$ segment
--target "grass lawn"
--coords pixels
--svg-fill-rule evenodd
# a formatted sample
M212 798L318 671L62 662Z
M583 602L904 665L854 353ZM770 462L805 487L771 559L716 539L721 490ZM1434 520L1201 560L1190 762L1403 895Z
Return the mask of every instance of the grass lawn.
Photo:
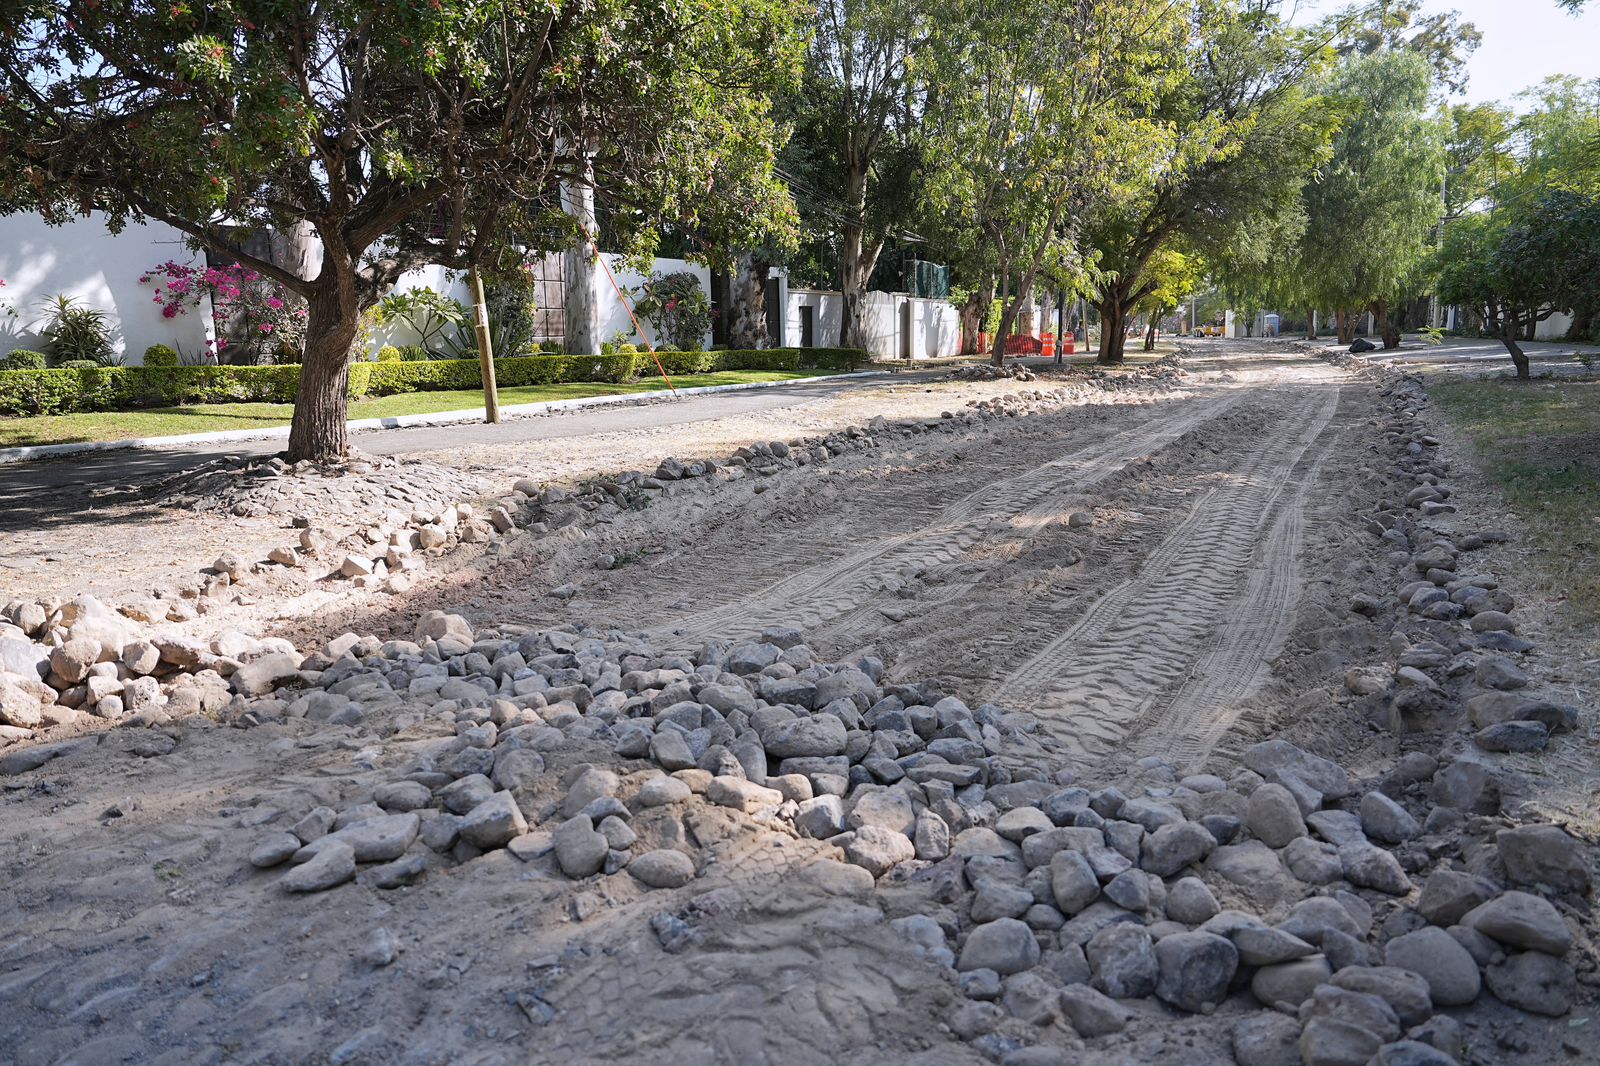
M1430 382L1429 391L1441 412L1470 436L1478 463L1532 530L1536 563L1548 591L1566 595L1580 625L1600 621L1600 381L1492 380Z
M289 424L293 408L290 404L241 403L200 405L119 412L89 413L0 419L0 447L10 447L167 436L226 430L270 428ZM349 418L353 420L479 408L484 404L481 390L421 392L356 401L350 405ZM499 391L502 406L567 399L658 391L666 388L659 376L628 383L580 382L508 388ZM683 376L672 379L677 388L744 383L784 381L828 375L824 370L780 371L743 370Z

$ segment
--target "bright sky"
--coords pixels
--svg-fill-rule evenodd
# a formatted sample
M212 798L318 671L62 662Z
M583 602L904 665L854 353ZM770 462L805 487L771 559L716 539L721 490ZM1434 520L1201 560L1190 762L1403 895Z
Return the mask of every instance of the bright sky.
M1455 9L1483 33L1483 40L1469 62L1470 79L1464 98L1473 102L1496 100L1509 103L1513 94L1537 84L1550 74L1572 74L1587 79L1600 78L1600 0L1590 0L1584 13L1576 16L1566 13L1552 0L1428 0L1423 9L1429 12ZM1319 15L1344 7L1346 3L1327 0L1300 0L1298 21L1305 21L1309 11Z

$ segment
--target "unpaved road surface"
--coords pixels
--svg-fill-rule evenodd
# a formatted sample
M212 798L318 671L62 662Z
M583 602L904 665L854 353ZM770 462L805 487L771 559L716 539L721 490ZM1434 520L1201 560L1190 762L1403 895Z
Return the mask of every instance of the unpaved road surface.
M1036 1025L963 995L950 968L893 921L928 914L954 938L968 900L927 871L863 880L821 841L699 801L632 812L641 846L692 851L697 876L682 888L647 889L625 871L571 881L548 854L411 849L427 873L409 887L378 889L369 875L312 896L284 893L278 871L251 868L251 850L319 805L350 811L404 774L428 773L467 723L426 700L400 699L352 725L289 716L271 699L244 729L193 719L150 730L108 730L35 770L0 780L0 1061L27 1066L112 1063L518 1064L523 1063L984 1063L1032 1046L1040 1056L1005 1063L1234 1064L1233 1024L1266 1012L1240 987L1213 1013L1180 1013L1149 997L1133 1000L1121 1034L1084 1038L1059 1017ZM305 652L343 631L410 640L417 616L436 608L463 613L482 637L560 628L640 634L665 655L792 625L821 661L881 659L884 680L1025 714L1001 744L992 779L1138 787L1166 796L1187 773L1233 774L1250 743L1279 736L1374 780L1412 743L1378 728L1342 684L1347 668L1383 662L1399 631L1350 613L1356 592L1392 597L1395 568L1362 518L1388 492L1385 411L1370 385L1313 358L1279 349L1221 345L1188 363L1186 386L1172 394L1130 394L897 439L816 465L673 490L572 536L506 537L400 598L320 602L318 613L279 624ZM1593 1042L1567 1026L1594 1017L1592 943L1582 942L1580 997L1569 1018L1539 1019L1489 999L1458 1010L1467 1063L1597 1062ZM541 750L545 772L517 794L536 836L561 824L560 803L586 767L616 764L610 739L569 740ZM1203 871L1220 903L1276 921L1311 893L1266 853L1270 867ZM1014 383L943 383L852 400L856 415L927 418L1020 390ZM631 446L609 436L568 456L470 451L472 465L582 473ZM1363 892L1373 903L1345 903L1373 935L1401 929L1398 901ZM692 437L633 441L631 466L696 454ZM650 921L669 911L694 930L692 946L669 954ZM703 454L760 438L744 422L707 428ZM837 420L813 411L776 418L766 437L786 437L797 422ZM625 800L655 771L621 766ZM1440 856L1412 848L1417 879Z
M1063 751L1077 758L1155 754L1198 765L1271 678L1267 668L1291 633L1303 596L1332 598L1327 581L1346 586L1348 559L1326 566L1354 541L1345 489L1367 477L1358 440L1372 411L1370 395L1337 369L1302 355L1276 354L1235 362L1191 361L1193 387L1169 399L1078 407L883 448L814 474L732 485L717 498L674 506L670 500L575 547L508 554L458 575L459 593L437 603L491 619L547 626L575 613L597 625L644 629L687 647L708 638L745 636L775 622L797 626L827 655L877 654L907 679L935 675L949 692L1032 710L1048 722ZM596 571L595 560L610 555L635 559L617 570ZM570 607L548 593L565 584L577 589ZM1300 572L1307 551L1322 565Z

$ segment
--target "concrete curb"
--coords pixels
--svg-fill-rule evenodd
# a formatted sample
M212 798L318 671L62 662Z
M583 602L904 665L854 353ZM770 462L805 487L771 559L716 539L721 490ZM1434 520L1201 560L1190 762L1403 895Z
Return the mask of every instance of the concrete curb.
M0 465L67 456L81 453L140 448L169 448L187 445L287 438L289 426L255 430L233 430L160 437L29 446L0 449ZM638 405L675 398L671 391L660 390L651 392L589 397L505 406L501 410L503 416L531 416L592 407ZM438 426L483 421L485 412L481 408L358 420L347 423L351 431ZM846 379L885 376L890 371L871 370L770 382L750 382L677 389L677 397L780 387Z

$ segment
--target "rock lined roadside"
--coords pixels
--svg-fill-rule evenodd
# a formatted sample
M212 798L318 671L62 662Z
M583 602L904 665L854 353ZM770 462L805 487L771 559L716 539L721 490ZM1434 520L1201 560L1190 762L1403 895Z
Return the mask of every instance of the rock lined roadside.
M585 882L623 877L648 890L689 892L715 856L719 820L747 820L767 832L815 842L824 855L921 904L895 928L947 965L968 1000L951 1027L985 1053L1006 1060L1061 1021L1088 1040L1120 1032L1134 1017L1126 1002L1140 999L1181 1014L1245 1010L1234 1036L1239 1063L1460 1062L1462 1031L1443 1011L1489 995L1531 1014L1566 1015L1595 970L1584 927L1590 887L1586 853L1559 826L1513 824L1480 792L1456 788L1472 761L1414 754L1381 778L1365 779L1280 739L1253 745L1228 779L1143 760L1115 784L1084 788L1037 743L1033 716L988 705L973 708L931 683L887 684L875 659L820 662L797 631L775 626L751 641L709 643L690 654L656 651L642 637L582 630L476 634L463 618L432 612L411 641L335 640L271 695L236 705L243 727L313 715L354 723L409 752L388 781L343 810L310 810L289 831L264 832L251 859L290 893L333 889L353 879L393 886L424 876L469 876L478 857L502 848L545 875ZM694 905L673 902L648 922L667 952L694 946Z
M1538 691L1525 663L1536 646L1518 632L1515 600L1494 575L1472 561L1472 552L1507 540L1505 532L1492 529L1447 536L1431 528L1429 518L1457 515L1449 484L1450 462L1439 455L1439 442L1421 422L1429 400L1420 378L1357 360L1345 353L1311 348L1330 362L1373 379L1394 412L1384 429L1394 456L1391 472L1403 491L1363 519L1386 546L1397 578L1392 597L1360 595L1349 605L1353 613L1396 623L1391 670L1354 669L1345 678L1349 691L1378 699L1376 719L1397 733L1467 730L1478 750L1495 753L1526 753L1544 750L1556 736L1574 731L1579 726L1580 708Z

